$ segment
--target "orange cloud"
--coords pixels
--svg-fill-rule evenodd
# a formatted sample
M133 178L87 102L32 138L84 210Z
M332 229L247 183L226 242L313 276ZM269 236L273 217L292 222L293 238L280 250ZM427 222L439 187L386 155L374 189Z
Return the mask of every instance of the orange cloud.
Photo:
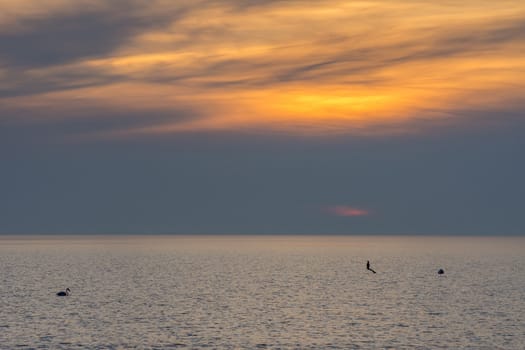
M333 215L340 216L350 217L357 216L365 216L370 215L369 211L361 208L351 207L350 206L338 205L339 206L335 206L324 208L326 209L324 210Z
M110 5L102 1L72 3L60 0L40 0L21 5L19 1L5 1L0 6L0 43L6 53L0 57L0 106L53 110L53 117L72 118L71 109L105 108L121 115L127 111L160 111L165 115L178 110L194 111L195 118L150 119L145 115L143 123L99 132L111 136L155 135L204 130L236 130L253 129L315 135L350 134L380 134L395 131L412 132L420 120L440 120L452 123L462 118L461 110L484 110L525 109L522 97L525 93L525 63L522 53L525 49L525 2L468 1L448 4L394 0L351 2L339 0L278 2L252 2L246 6L227 0L184 5L162 0L122 8L119 2Z

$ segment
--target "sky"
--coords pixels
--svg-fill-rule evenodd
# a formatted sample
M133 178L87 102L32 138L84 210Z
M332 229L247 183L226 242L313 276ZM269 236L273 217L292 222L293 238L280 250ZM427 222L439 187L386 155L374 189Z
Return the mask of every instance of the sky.
M226 0L169 1L165 0L0 0L0 234L178 233L183 234L350 234L525 235L525 1L459 1L381 0L376 1Z

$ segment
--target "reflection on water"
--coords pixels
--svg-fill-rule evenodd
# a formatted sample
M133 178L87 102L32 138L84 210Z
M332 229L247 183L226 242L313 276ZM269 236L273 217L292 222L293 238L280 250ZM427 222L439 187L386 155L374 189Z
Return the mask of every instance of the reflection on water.
M165 236L63 237L0 237L0 348L48 348L52 349L111 348L252 348L346 349L413 348L523 349L525 338L525 238L428 238L408 237L236 236L206 237ZM72 296L56 297L55 292L71 287ZM378 274L365 270L368 259ZM444 268L445 275L437 275L438 268Z

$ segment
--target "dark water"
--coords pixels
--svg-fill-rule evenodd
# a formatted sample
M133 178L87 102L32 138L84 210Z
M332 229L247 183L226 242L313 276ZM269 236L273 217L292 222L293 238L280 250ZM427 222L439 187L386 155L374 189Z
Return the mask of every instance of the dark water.
M235 236L213 237L66 237L0 237L0 349L146 349L195 348L243 349L271 348L292 349L525 349L525 238L310 237L309 236L275 237L249 237ZM67 287L72 289L72 296L59 298L54 293ZM377 274L366 271L366 260L370 260ZM446 270L444 275L437 275L438 268Z

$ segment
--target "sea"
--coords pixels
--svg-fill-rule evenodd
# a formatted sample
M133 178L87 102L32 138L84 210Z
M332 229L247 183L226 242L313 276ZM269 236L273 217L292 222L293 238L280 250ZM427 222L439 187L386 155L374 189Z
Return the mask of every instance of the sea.
M343 236L228 236L138 235L71 236L0 236L0 349L477 349L525 349L525 238L511 237ZM71 295L64 297L55 296L57 292L70 287ZM367 260L377 273L366 269Z

